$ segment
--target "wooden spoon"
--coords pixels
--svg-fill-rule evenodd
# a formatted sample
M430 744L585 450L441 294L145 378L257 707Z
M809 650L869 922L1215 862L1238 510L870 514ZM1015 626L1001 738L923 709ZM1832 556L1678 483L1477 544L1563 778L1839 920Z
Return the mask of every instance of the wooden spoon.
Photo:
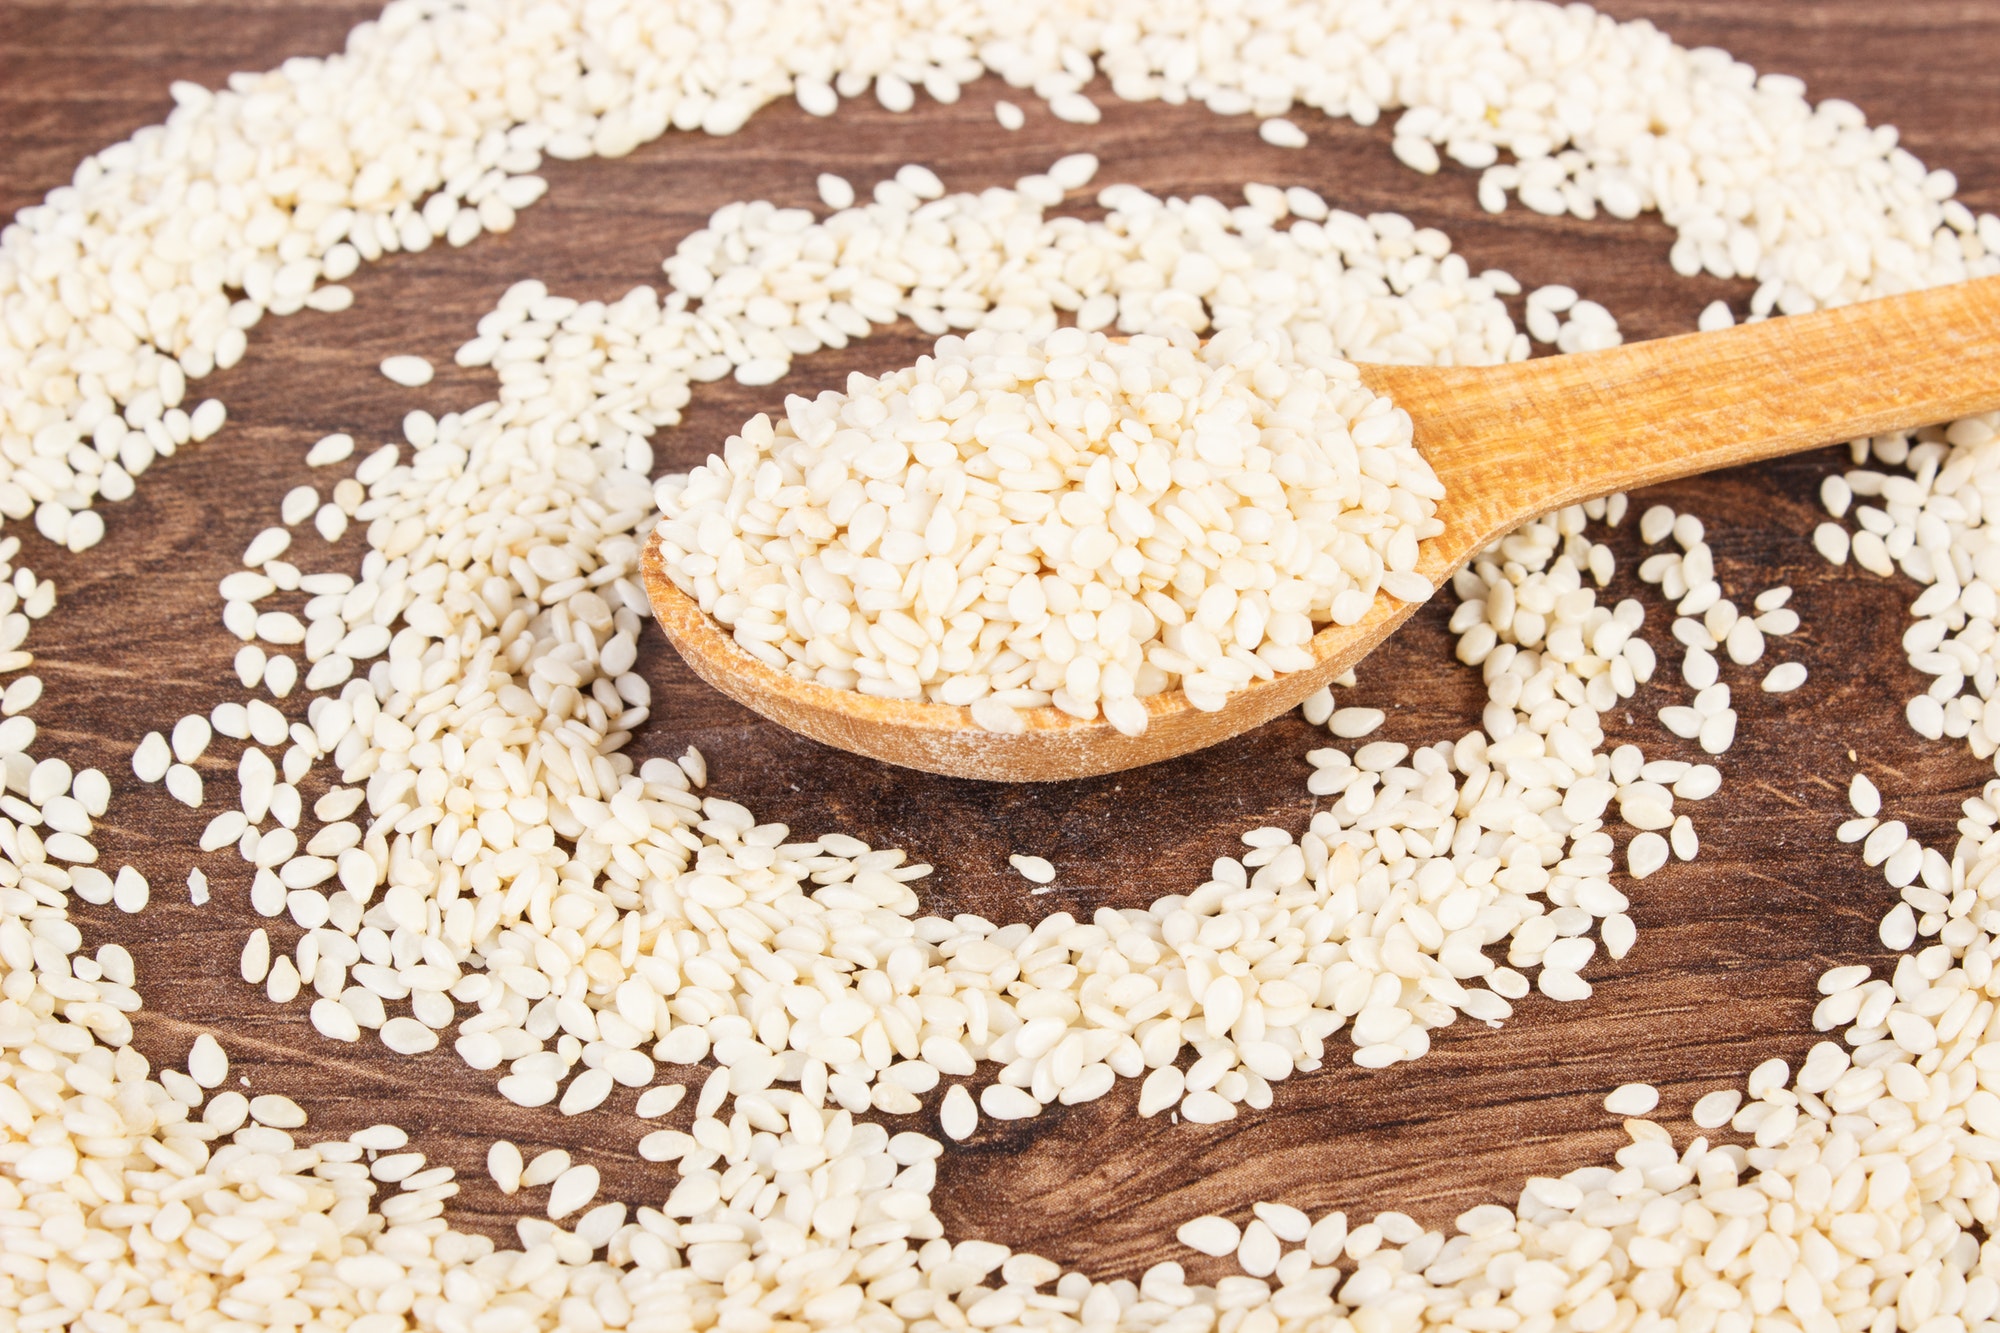
M1588 498L1863 436L1924 425L2000 408L2000 276L1831 310L1581 354L1489 367L1361 366L1363 381L1410 412L1416 443L1444 483L1443 532L1423 544L1418 569L1435 588L1480 550L1526 520ZM1250 685L1215 712L1197 711L1176 691L1149 698L1147 732L1128 738L1102 720L1083 722L1051 707L1024 713L1026 731L1009 736L979 729L965 708L880 699L799 680L773 670L744 651L666 576L656 538L644 548L643 572L654 609L670 640L702 679L755 711L816 740L891 763L952 776L1005 781L1042 781L1085 777L1149 764L1217 743L1290 709L1359 661L1413 613L1415 606L1381 595L1361 623L1322 628L1311 642L1315 666Z

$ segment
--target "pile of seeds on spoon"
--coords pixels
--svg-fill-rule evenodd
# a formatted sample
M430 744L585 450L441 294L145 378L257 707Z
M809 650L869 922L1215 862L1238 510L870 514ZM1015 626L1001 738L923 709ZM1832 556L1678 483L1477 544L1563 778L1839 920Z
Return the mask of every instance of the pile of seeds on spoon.
M754 418L712 462L660 487L662 550L670 576L748 652L774 669L839 690L962 706L988 731L1024 730L1018 710L1048 705L1136 736L1147 730L1146 698L1177 687L1192 706L1211 712L1252 681L1310 667L1316 623L1356 624L1381 592L1417 603L1432 587L1415 569L1420 541L1443 528L1433 514L1443 488L1411 442L1409 416L1363 386L1350 362L1311 367L1239 326L1202 345L1186 328L1120 343L1070 327L1039 338L984 332L944 339L914 367L877 379L851 376L847 392L789 399L783 419Z
M2000 1104L1980 1086L1991 964L1983 808L1923 909L1897 947L1936 937L1885 982L1839 967L1822 982L1824 1027L1854 1025L1798 1071L1759 1069L1733 1122L1756 1147L1675 1146L1644 1120L1611 1168L1531 1181L1518 1206L1473 1209L1450 1239L1395 1213L1358 1226L1264 1204L1243 1234L1245 1276L1192 1288L1176 1263L1102 1284L992 1244L947 1241L928 1205L940 1144L854 1116L908 1114L975 1048L1002 1067L976 1110L1010 1117L1147 1072L1145 1098L1195 1120L1254 1105L1346 1024L1366 1064L1412 1056L1456 1007L1495 1019L1527 966L1551 994L1575 994L1593 921L1614 953L1630 940L1600 818L1612 803L1649 822L1713 784L1712 769L1601 749L1595 717L1651 674L1636 611L1594 605L1610 566L1576 510L1527 527L1459 577L1461 648L1493 690L1483 731L1454 744L1315 752L1313 785L1341 799L1306 831L1253 830L1209 882L1143 911L1002 927L914 918L916 866L836 833L808 840L711 796L700 756L633 769L621 749L649 703L629 665L643 605L631 581L636 535L650 520L647 435L676 421L694 383L733 372L751 384L886 315L1045 337L1062 310L1120 327L1320 328L1326 351L1446 360L1461 327L1423 292L1465 286L1435 232L1330 215L1339 284L1301 291L1289 238L1325 206L1303 192L1256 191L1244 208L1108 197L1147 224L1116 272L1004 262L961 288L924 206L876 194L904 229L863 228L839 289L762 288L793 259L782 239L751 254L739 232L797 226L754 204L710 228L723 242L685 258L716 286L579 306L530 285L512 292L461 359L496 365L500 397L470 414L405 423L410 455L374 451L325 503L302 496L223 592L246 689L314 694L301 719L255 697L140 751L190 804L211 732L240 741L239 794L203 838L258 865L253 900L297 945L252 936L243 964L278 999L311 985L319 1028L421 1055L444 1031L518 1097L585 1113L616 1083L706 1059L689 1118L641 1147L679 1171L662 1209L598 1202L590 1166L494 1151L496 1179L537 1190L567 1227L524 1218L521 1254L449 1230L438 1214L456 1185L388 1126L302 1148L296 1104L221 1090L229 1063L210 1036L157 1079L127 1043L136 977L115 943L83 955L63 894L145 907L144 879L97 869L89 836L110 784L30 752L32 723L0 723L10 793L2 885L0 1229L12 1305L38 1324L221 1315L267 1328L350 1314L347 1327L765 1325L783 1314L830 1326L1286 1325L1334 1315L1502 1329L1556 1314L1584 1333L1676 1316L1735 1333L1782 1310L1807 1330L1976 1327L2000 1302L1974 1231L2000 1213L1987 1147ZM219 96L178 85L176 123L101 155L0 241L6 513L82 550L96 538L94 497L119 498L152 459L221 425L220 404L183 412L186 379L235 361L263 313L344 306L340 278L386 249L466 242L534 200L538 155L620 154L671 125L726 133L785 90L818 113L867 90L896 110L992 68L1086 124L1088 54L1009 40L934 44L907 64L880 32L802 10L782 35L813 60L788 67L770 33L739 31L725 81L649 56L693 41L661 13L396 6L331 62L295 62ZM1473 166L1487 205L1628 216L1652 205L1681 230L1675 267L1758 277L1753 317L1990 269L2000 232L1841 103L1808 111L1799 87L1572 8L1456 6L1456 47L1421 48L1422 8L1300 51L1273 32L1204 55L1142 10L1112 15L1098 62L1121 97L1199 95L1218 111L1276 115L1294 100L1371 122L1399 91L1398 156L1420 170ZM372 552L355 575L309 571L289 529L367 523ZM1580 349L1616 334L1572 292L1532 303L1528 331ZM1909 524L1923 552L1964 551L1969 592L1980 516L1918 499ZM329 759L340 773L300 851L301 780ZM548 76L488 97L480 74L517 61ZM1471 331L1493 361L1519 344L1503 313ZM1028 216L1025 256L1059 253L1072 234ZM1347 740L1369 728L1324 697L1308 707ZM1591 71L1552 100L1528 69ZM1928 483L1981 445L1958 426ZM948 1133L975 1128L968 1096L940 1101ZM1696 182L1758 181L1745 210ZM1056 172L1000 207L1034 213ZM1499 927L1510 968L1468 946ZM296 591L312 598L301 613L257 605ZM335 466L353 446L332 438L312 453ZM1849 231L1813 226L1806 197Z

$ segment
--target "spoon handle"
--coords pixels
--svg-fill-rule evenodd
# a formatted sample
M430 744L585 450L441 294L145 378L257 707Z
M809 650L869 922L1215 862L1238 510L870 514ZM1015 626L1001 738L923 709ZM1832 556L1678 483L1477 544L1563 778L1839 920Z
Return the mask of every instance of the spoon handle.
M1610 350L1487 367L1363 366L1365 381L1410 412L1419 446L1447 487L1450 532L1440 544L1469 552L1528 518L1595 496L1858 437L1939 422L2000 408L2000 276L1722 330L1628 344Z

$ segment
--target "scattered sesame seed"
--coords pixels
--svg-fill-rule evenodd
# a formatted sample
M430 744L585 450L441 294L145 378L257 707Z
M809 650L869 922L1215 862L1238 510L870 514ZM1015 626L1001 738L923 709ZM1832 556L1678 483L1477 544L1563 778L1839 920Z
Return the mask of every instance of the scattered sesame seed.
M1799 662L1785 662L1774 667L1764 677L1760 687L1766 692L1780 694L1795 691L1803 685L1807 678L1807 668Z
M816 186L822 202L829 208L837 211L851 208L855 202L855 192L851 184L844 178L831 173L822 173L817 177Z
M1009 865L1025 878L1038 885L1050 884L1056 877L1057 872L1051 862L1042 857L1017 854L1009 856Z
M380 368L382 374L396 384L409 388L417 388L431 383L434 373L431 363L422 357L413 355L397 355L382 361Z
M1268 118L1259 124L1259 136L1265 143L1278 147L1295 149L1304 148L1309 140L1305 131L1287 118Z
M1627 1083L1620 1086L1604 1098L1605 1109L1612 1114L1624 1117L1636 1117L1648 1115L1659 1104L1659 1092L1653 1085L1646 1083Z

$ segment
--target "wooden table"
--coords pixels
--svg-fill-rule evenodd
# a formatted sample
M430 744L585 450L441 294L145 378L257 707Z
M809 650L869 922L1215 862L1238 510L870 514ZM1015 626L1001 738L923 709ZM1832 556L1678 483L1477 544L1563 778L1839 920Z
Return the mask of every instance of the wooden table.
M524 1203L498 1196L482 1170L491 1139L565 1147L604 1170L607 1197L657 1203L672 1181L637 1155L633 1091L576 1120L512 1106L446 1049L415 1061L318 1037L300 1001L280 1009L237 978L237 952L252 926L247 869L231 851L200 857L215 899L195 908L183 887L199 830L233 788L233 747L203 760L217 795L198 813L133 780L128 757L144 732L241 694L214 587L287 489L309 479L303 448L334 428L383 441L408 409L470 407L491 392L488 375L451 368L451 352L509 282L533 275L576 297L612 297L651 281L676 240L736 197L815 206L814 175L833 169L865 186L907 160L933 164L953 189L1001 184L1086 146L1105 160L1100 179L1233 198L1242 182L1306 183L1354 211L1394 209L1447 231L1476 268L1504 266L1529 286L1572 281L1641 337L1689 330L1704 303L1748 287L1670 275L1664 225L1481 214L1466 171L1421 177L1392 162L1386 132L1299 115L1313 142L1301 152L1263 146L1250 119L1105 99L1101 126L1063 126L1030 104L1028 128L1009 136L993 123L991 79L956 104L893 118L865 101L824 123L777 105L731 139L675 135L618 162L550 163L551 194L509 235L392 259L356 275L353 311L267 321L244 364L200 387L230 405L223 435L156 465L87 557L52 550L25 526L24 563L59 582L62 603L30 639L44 682L41 749L109 772L119 790L99 843L108 862L138 865L155 888L141 917L76 904L88 948L115 939L133 951L146 1001L136 1041L155 1062L182 1063L196 1033L214 1028L252 1089L295 1096L322 1134L389 1120L410 1129L416 1147L462 1172L453 1221L500 1235ZM1900 702L1922 686L1897 649L1911 587L1824 563L1808 544L1829 452L1648 493L1703 517L1731 597L1790 582L1805 628L1774 649L1811 667L1808 686L1783 698L1738 688L1742 725L1719 795L1694 812L1704 849L1633 890L1640 942L1623 962L1592 964L1593 998L1565 1006L1530 997L1498 1032L1467 1021L1439 1033L1428 1059L1382 1072L1353 1068L1339 1040L1328 1069L1279 1084L1274 1107L1213 1128L1137 1119L1133 1083L1097 1102L983 1133L944 1159L936 1201L950 1236L990 1238L1116 1277L1175 1256L1198 1278L1224 1271L1172 1241L1182 1219L1270 1198L1317 1210L1402 1208L1435 1225L1474 1203L1512 1199L1524 1177L1599 1161L1623 1139L1600 1098L1627 1079L1659 1083L1664 1118L1685 1139L1689 1104L1774 1055L1797 1061L1812 1043L1813 980L1832 962L1884 961L1873 932L1893 892L1833 838L1855 754L1918 836L1949 849L1958 803L1992 774L1955 743L1923 744L1902 722ZM782 733L700 684L653 632L640 663L655 689L656 719L633 743L639 757L702 746L717 790L805 833L844 831L936 863L925 907L1014 920L1185 891L1253 825L1303 826L1311 807L1303 751L1324 740L1295 715L1201 756L1101 780L1028 788L950 781L875 766ZM230 72L333 49L371 7L332 0L8 0L0 5L0 216L67 179L80 157L165 114L170 79L217 84ZM1685 45L1712 44L1856 103L1931 165L1954 168L1974 210L2000 209L2000 151L1989 125L2000 94L2000 8L1961 0L1615 1L1620 16L1650 15ZM1388 709L1387 737L1421 744L1471 730L1484 700L1474 674L1451 663L1444 605L1430 607L1364 668L1350 700ZM749 413L915 357L921 338L887 335L809 360L777 387L703 386L685 424L657 440L663 467L688 467ZM1651 717L1687 694L1672 670L1606 727L1655 756L1700 758ZM425 354L443 369L424 391L394 388L373 367L401 351ZM1056 891L1035 897L1004 862L1011 851L1043 853L1063 869ZM359 537L328 554L305 538L308 567L354 569ZM1637 589L1629 523L1614 597ZM1648 631L1665 651L1667 619L1655 609Z

